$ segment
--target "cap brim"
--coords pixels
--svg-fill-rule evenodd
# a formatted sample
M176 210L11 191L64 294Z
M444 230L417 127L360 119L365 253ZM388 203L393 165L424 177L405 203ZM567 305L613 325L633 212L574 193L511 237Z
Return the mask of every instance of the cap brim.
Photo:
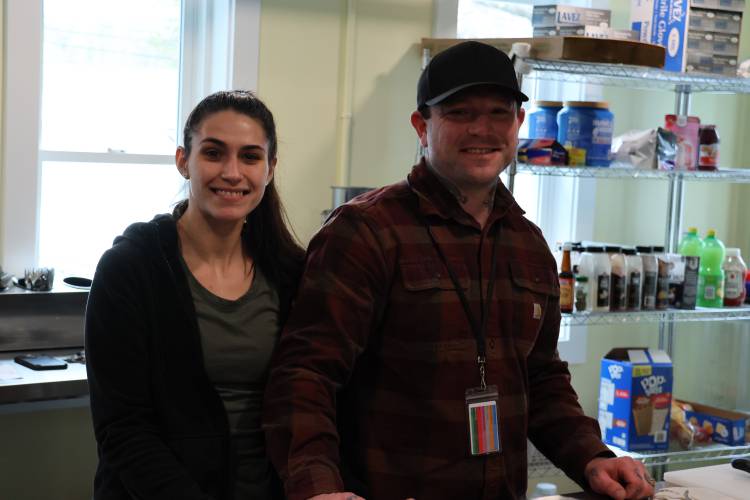
M518 102L525 102L530 99L525 94L510 87L499 84L495 82L479 82L474 82L461 85L453 88L425 102L425 106L432 106L441 102L452 95L460 91L473 86L482 85L489 85L497 87L506 91L515 97Z

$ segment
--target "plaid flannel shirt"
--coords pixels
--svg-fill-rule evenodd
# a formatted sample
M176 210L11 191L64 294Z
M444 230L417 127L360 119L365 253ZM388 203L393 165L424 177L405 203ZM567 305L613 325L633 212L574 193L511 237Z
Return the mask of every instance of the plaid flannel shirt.
M602 443L597 422L583 414L571 385L567 364L559 359L557 348L560 318L556 264L539 229L528 221L508 190L499 183L493 209L483 230L422 160L404 181L368 193L337 209L310 243L305 271L291 316L284 329L266 389L264 420L268 451L282 478L289 500L305 499L316 494L350 490L368 499L523 498L527 484L527 437L566 474L584 485L583 468L591 458L610 454ZM498 415L502 453L488 456L470 456L465 390L479 385L476 342L453 283L426 230L429 223L477 318L480 314L480 288L486 292L493 235L500 230L494 291L487 321L487 383L499 386Z

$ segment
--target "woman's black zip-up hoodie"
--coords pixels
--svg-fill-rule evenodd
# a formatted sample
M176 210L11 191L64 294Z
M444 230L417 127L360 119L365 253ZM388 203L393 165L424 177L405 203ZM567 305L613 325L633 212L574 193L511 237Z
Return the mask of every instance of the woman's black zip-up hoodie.
M131 224L102 257L98 265L88 300L85 325L85 343L92 415L99 459L94 485L95 500L146 499L226 499L232 482L229 443L229 426L222 402L205 371L196 315L187 279L180 263L176 222L171 214L157 215L151 222ZM279 290L284 321L291 298L284 290Z

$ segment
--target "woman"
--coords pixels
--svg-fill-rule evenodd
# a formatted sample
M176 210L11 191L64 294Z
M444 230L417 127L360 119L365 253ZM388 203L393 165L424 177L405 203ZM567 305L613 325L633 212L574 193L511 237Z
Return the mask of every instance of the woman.
M277 148L275 125L271 111L249 91L218 92L205 98L191 113L184 128L184 145L175 152L178 171L189 181L189 198L178 205L172 214L157 215L151 222L132 224L101 258L90 293L86 316L86 346L92 414L99 455L94 494L96 499L201 499L272 498L278 494L260 428L260 408L269 360L294 292L304 257L284 221L283 209L273 182Z

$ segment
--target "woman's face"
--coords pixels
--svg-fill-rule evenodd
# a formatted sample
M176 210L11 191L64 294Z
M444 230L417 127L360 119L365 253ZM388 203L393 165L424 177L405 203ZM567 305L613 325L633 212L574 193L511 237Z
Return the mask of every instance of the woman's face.
M208 221L217 223L242 222L249 213L256 208L262 199L266 185L272 181L276 159L268 160L268 141L264 130L258 121L243 114L230 110L225 110L208 115L193 134L190 154L186 157L184 148L178 148L176 155L177 167L181 174L189 179L190 185L189 208L198 210Z

